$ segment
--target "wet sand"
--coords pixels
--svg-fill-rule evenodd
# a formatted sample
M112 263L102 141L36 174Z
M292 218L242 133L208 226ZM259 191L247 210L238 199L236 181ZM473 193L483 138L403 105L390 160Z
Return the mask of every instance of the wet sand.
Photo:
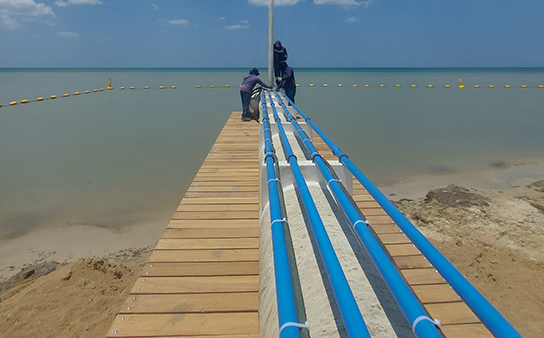
M519 163L485 172L443 175L423 178L411 183L380 185L381 189L433 243L525 337L539 337L544 335L544 258L544 162ZM104 335L125 299L139 271L166 225L134 228L125 233L117 234L95 227L69 227L36 232L12 240L0 242L0 296L0 337L98 337Z

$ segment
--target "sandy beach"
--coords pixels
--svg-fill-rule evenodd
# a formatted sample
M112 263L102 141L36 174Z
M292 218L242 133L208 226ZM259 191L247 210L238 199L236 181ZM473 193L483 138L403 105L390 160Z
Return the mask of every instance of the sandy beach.
M525 337L539 337L544 335L544 257L544 161L534 160L505 164L491 171L441 175L422 178L413 182L381 185L380 188L398 207L515 327ZM102 228L84 226L42 230L15 239L0 241L0 337L99 337L104 335L126 297L139 271L167 224L133 228L123 233L114 233Z

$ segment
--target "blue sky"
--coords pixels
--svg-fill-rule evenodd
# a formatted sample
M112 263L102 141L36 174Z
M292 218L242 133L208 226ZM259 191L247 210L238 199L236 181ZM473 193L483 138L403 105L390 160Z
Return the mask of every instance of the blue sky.
M0 68L21 67L264 67L267 63L267 0L0 0ZM537 0L276 0L275 38L281 40L288 49L290 64L295 67L544 67L544 1Z

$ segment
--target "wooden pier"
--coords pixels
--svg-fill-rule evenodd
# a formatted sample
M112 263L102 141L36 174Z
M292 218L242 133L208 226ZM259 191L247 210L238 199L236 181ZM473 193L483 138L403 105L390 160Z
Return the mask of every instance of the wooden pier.
M190 186L111 327L106 337L196 337L213 336L217 338L258 336L259 258L259 125L254 122L241 122L239 111L231 115ZM370 223L397 266L432 318L440 319L445 337L493 337L485 327L358 182L353 182L353 198ZM335 159L321 139L314 134L315 147L329 160Z

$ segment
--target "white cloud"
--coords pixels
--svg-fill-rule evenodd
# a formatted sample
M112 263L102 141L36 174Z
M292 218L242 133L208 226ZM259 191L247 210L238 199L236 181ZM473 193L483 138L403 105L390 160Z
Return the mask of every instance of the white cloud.
M49 20L56 18L56 16L51 7L46 5L43 3L37 3L33 0L0 0L0 28L5 29L18 29L24 27L18 22L18 17L20 17L27 21L38 20L49 22Z
M357 18L353 17L351 17L347 19L344 21L348 23L353 23L357 22Z
M225 26L225 29L232 30L242 29L246 29L250 27L249 25L243 25L237 24L239 25L235 25Z
M61 31L63 32L59 32L58 35L69 38L78 38L79 36L79 34L73 32L65 31Z
M227 18L223 16L224 17L220 17L219 20L224 20Z
M73 0L63 1L57 0L59 1L55 1L55 5L59 7L67 7L70 5L94 5L101 4L103 3L99 0Z
M3 29L11 30L18 29L22 28L22 25L16 20L12 18L8 15L1 15L0 18L0 28Z
M356 6L363 5L365 9L366 8L371 5L373 0L362 1L352 0L313 0L314 4L321 5L329 5L350 6Z
M180 25L184 27L188 27L190 24L189 20L185 19L176 19L174 20L168 20L168 24L169 23L173 25Z
M156 10L158 10L159 6L156 4L152 4L152 7Z
M277 6L281 6L294 5L300 2L306 0L275 0L275 5ZM268 6L269 4L269 0L248 0L249 3L253 5L260 6Z

